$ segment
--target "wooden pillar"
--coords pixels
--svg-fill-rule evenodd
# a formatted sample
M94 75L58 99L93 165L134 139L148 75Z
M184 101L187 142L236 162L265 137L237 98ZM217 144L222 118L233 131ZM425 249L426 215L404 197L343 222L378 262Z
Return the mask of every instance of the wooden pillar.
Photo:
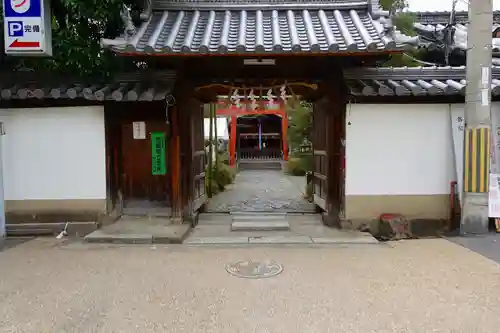
M326 96L325 94L326 102L325 116L326 120L326 149L328 158L327 169L327 201L326 203L328 215L325 222L331 226L340 227L341 211L343 199L343 192L344 183L342 166L343 154L342 144L343 132L343 126L342 122L345 111L344 97L339 82L333 81L325 83Z
M209 149L208 158L207 177L206 181L208 182L208 187L207 192L208 190L208 198L212 198L213 192L212 194L213 172L213 148L214 150L213 143L213 125L214 117L213 119L214 112L213 108L214 104L210 102L209 107Z
M232 117L231 115L231 119L230 140L230 166L233 167L235 166L236 145L237 127L237 116L233 115Z
M193 102L195 102L192 96L193 92L193 86L188 76L180 76L175 86L174 94L176 101L175 107L176 113L172 120L172 129L175 134L176 140L172 140L175 146L171 147L177 151L172 155L176 157L177 172L171 172L177 176L176 179L172 179L173 183L177 182L178 189L176 193L178 200L176 204L175 213L184 221L189 218L192 211L194 183L193 178L193 153L192 120L195 106Z
M172 218L182 218L182 204L181 181L180 168L181 170L181 154L180 147L179 124L179 111L178 106L174 106L171 110L170 122L171 124L171 138L170 142L171 162L172 206Z
M282 116L282 132L283 152L283 157L284 161L288 161L288 144L287 140L288 140L287 136L288 124L288 117L285 111L281 114Z

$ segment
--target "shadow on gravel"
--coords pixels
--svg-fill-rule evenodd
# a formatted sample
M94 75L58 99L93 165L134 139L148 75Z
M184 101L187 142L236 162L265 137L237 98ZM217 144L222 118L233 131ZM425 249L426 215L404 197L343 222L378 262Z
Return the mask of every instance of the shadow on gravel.
M36 237L7 237L6 239L2 240L0 240L0 252L2 252L15 247L23 244L34 239Z

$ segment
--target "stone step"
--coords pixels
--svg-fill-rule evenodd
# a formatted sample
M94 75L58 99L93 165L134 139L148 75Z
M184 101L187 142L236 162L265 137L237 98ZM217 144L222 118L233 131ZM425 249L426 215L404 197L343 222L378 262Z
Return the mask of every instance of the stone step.
M232 215L232 222L234 222L238 221L245 222L251 222L256 221L254 222L263 221L285 221L286 219L286 215L284 214L248 214L250 215L242 214L236 214Z
M289 223L285 220L265 220L263 221L234 221L231 225L231 230L234 231L286 231L290 229Z
M241 161L237 167L241 170L280 170L282 169L282 165L281 161L268 161L262 160L264 161L255 160L257 161Z
M286 216L290 213L285 212L273 211L266 212L250 211L234 211L229 213L229 215L234 216L282 216Z

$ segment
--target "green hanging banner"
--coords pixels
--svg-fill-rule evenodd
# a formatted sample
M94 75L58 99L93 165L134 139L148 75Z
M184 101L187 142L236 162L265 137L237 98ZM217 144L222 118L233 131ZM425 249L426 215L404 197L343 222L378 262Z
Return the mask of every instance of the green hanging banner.
M167 171L166 168L166 134L163 132L151 132L152 152L152 175L165 175Z

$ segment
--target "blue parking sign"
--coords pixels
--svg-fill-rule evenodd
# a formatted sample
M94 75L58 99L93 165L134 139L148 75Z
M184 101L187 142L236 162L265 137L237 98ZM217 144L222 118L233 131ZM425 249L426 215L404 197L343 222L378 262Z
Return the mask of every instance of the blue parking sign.
M50 0L2 0L4 7L4 24L5 52L9 55L52 55L51 19Z
M42 4L41 0L4 0L4 5L5 17L42 17Z
M18 37L23 36L23 31L24 33L23 26L23 22L21 21L9 21L8 24L8 36L11 37Z

